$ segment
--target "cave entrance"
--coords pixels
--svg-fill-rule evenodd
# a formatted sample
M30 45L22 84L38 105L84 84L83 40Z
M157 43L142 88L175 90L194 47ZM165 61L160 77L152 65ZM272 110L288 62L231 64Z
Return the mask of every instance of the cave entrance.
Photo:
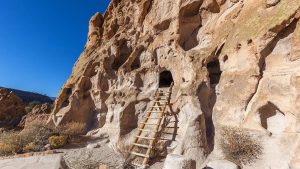
M220 64L218 59L216 59L212 61L207 64L207 68L209 73L210 83L211 85L215 85L218 84L221 76L222 72L220 68Z
M169 71L164 71L160 73L159 78L159 85L160 89L162 87L170 87L173 82L174 82L173 80L172 73Z

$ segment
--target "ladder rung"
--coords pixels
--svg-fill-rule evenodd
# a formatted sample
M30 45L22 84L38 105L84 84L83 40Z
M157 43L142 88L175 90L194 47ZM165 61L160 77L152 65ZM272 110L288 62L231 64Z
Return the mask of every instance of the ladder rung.
M156 103L166 103L168 101L153 101Z
M145 148L151 148L152 149L154 147L147 145L135 143L132 144L135 146Z
M157 125L158 126L160 124L147 123L142 122L139 124L150 125Z
M131 154L142 157L147 158L149 158L149 156L147 156L147 155L135 152L131 152Z
M149 111L152 113L163 113L163 111Z
M163 93L162 95L158 95L159 97L163 96L164 97L169 97L169 94L167 94Z
M132 165L143 168L147 166L144 165L135 163L131 163Z
M177 133L173 132L174 133L170 132L162 132L162 134L177 135L179 135Z
M135 136L135 137L143 139L151 140L155 140L155 138L146 137L142 136Z
M158 131L144 129L138 128L139 131L151 132L155 132L156 133Z
M163 127L166 128L172 129L179 128L178 126L165 126L167 127Z
M159 98L159 100L164 101L166 102L164 103L168 103L168 100L170 99L166 98Z
M162 119L164 117L145 117L148 119Z
M159 98L159 100L164 101L165 101L167 104L169 99L167 98Z

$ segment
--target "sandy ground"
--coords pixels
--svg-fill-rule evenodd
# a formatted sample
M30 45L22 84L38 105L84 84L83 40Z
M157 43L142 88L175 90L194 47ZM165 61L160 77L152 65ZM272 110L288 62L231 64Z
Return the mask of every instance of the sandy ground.
M76 139L70 144L62 149L46 152L26 154L1 158L0 156L0 169L66 169L98 169L100 164L105 164L107 167L107 169L123 169L122 165L124 161L121 156L108 147L108 140L103 139L101 140L98 139L94 140L86 137L82 137ZM161 169L163 165L163 161L157 161L148 168L150 169ZM87 148L87 145L94 145L98 145L93 148Z

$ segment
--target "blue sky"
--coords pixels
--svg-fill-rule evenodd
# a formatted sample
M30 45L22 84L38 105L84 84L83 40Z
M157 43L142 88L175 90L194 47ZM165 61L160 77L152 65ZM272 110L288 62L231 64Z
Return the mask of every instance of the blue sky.
M104 13L109 3L109 0L0 0L0 86L13 88L30 91L37 92L51 96L56 96L62 86L70 75L74 64L83 50L87 38L88 28L88 22L90 18L94 13L99 12Z

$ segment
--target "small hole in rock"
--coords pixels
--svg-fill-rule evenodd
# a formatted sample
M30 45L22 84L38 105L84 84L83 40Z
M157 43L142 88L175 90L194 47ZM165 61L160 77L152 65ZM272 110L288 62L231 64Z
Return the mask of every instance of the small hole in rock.
M225 63L228 59L228 55L225 55L223 58L223 62Z
M247 44L251 44L253 42L252 39L248 39L250 40L247 40Z
M238 50L241 49L242 45L240 43L236 45L238 46L236 47Z
M209 71L210 84L215 85L213 84L218 84L221 76L222 72L220 68L219 60L217 59L215 60L214 60L208 63L207 65L208 73Z

